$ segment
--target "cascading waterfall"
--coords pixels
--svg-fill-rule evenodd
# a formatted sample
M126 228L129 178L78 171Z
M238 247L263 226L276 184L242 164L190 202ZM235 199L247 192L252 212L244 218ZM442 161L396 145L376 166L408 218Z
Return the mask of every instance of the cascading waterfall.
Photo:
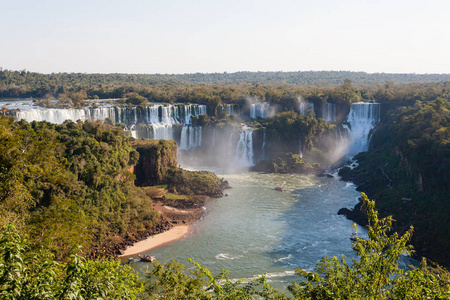
M343 126L348 128L348 138L349 146L348 155L351 156L355 155L360 152L367 151L369 143L369 136L370 132L374 127L380 120L380 103L370 103L358 102L360 103L355 103L351 106L349 114L347 117L347 121L351 127Z
M223 104L218 107L218 112L220 113L224 111L226 111L229 116L233 115L236 116L240 115L240 110L238 105L232 104Z
M75 121L78 120L89 120L89 109L32 109L28 110L18 111L15 116L19 120L26 120L27 122L38 121L48 121L52 123L58 124L62 124L67 119Z
M328 122L336 122L336 104L334 103L329 103L327 102L322 104L322 120Z
M143 138L161 139L166 140L173 140L173 128L172 124L156 124L149 126L149 132L148 130L149 135L148 135Z
M79 120L83 121L92 119L97 120L103 120L110 118L116 124L123 123L127 126L141 124L191 124L192 117L201 115L207 113L206 105L191 104L187 105L166 105L154 103L148 106L127 107L123 108L115 106L107 106L95 108L89 107L78 109L73 108L67 109L33 109L18 111L16 114L17 119L23 119L29 122L34 121L47 121L52 123L61 124L66 120L70 120L74 121Z
M270 104L268 102L264 102L262 103L257 103L251 104L250 111L250 118L254 119L259 118L267 118L269 115Z
M343 137L341 128L340 127L336 127L335 130L335 143L336 143L335 147L339 147L345 143L344 137Z
M173 124L190 125L192 122L192 117L208 113L206 105L191 104L187 105L165 105L158 103L153 103L147 106L125 107L110 106L96 107L88 107L80 109L71 108L69 109L34 109L24 110L16 112L16 116L18 120L23 119L29 122L36 121L47 121L53 123L60 124L67 120L75 121L80 120L84 121L89 120L102 120L111 119L114 124L124 123L131 135L137 138L142 138L163 139L170 140L174 139L174 135ZM197 147L201 145L201 127L190 127L186 129L188 133L187 137L189 142L186 143L186 149Z
M253 144L252 135L253 131L251 128L245 127L244 127L242 132L240 134L239 140L236 146L236 160L239 166L245 167L249 167L254 165L253 162Z
M199 126L195 127L190 125L184 125L181 131L181 135L179 149L186 150L197 147L200 147L202 143L202 127Z
M135 138L137 138L137 133L136 126L134 125L131 126L124 129L124 130L128 137L129 136Z
M300 106L299 113L301 115L306 115L307 112L310 108L314 113L314 103L305 102L301 101L303 102L300 102Z

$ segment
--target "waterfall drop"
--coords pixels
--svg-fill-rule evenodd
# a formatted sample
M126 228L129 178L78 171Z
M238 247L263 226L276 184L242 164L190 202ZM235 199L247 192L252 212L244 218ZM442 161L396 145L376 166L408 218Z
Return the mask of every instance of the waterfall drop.
M236 146L236 160L238 164L238 166L243 167L249 167L254 165L253 162L253 143L252 136L253 130L250 128L244 127L242 132L240 133L240 137L238 142Z
M328 122L336 122L336 104L334 103L329 103L327 102L322 104L322 120Z
M306 115L307 111L310 109L314 112L314 103L302 102L304 101L300 102L299 114L302 115Z
M67 120L77 121L96 120L104 120L109 119L115 124L124 123L127 129L128 134L136 138L164 139L165 140L178 140L180 130L174 130L174 125L183 125L181 131L181 135L185 134L188 139L187 143L183 135L180 139L182 144L180 149L188 149L201 146L202 134L201 127L184 126L192 125L192 117L208 113L206 105L193 104L185 105L172 104L166 105L159 103L152 103L146 106L123 107L107 105L99 107L88 107L80 109L71 108L67 109L39 109L33 108L16 112L16 117L18 120L23 119L29 122L36 121L46 121L57 124L61 124Z
M200 147L202 142L202 127L198 126L199 127L195 127L190 125L184 125L182 128L181 133L179 149L184 150L188 150L192 148Z
M257 103L251 104L250 111L250 118L254 119L261 118L267 118L269 115L270 104L268 102L264 102L262 103Z
M355 103L351 106L349 114L347 117L347 121L351 127L347 127L348 131L349 146L348 155L353 156L360 152L367 151L369 143L369 136L370 132L374 127L380 120L380 103L370 103L358 102L360 103Z

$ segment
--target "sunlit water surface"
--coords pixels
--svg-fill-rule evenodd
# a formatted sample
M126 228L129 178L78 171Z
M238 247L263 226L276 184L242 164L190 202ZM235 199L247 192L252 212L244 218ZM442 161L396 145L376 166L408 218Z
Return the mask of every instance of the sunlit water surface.
M342 207L352 207L357 203L359 195L352 184L341 181L337 178L319 177L311 175L248 173L218 175L228 180L232 189L226 190L228 196L217 199L213 199L206 204L204 218L192 226L188 235L180 240L147 253L156 256L159 262L166 263L173 259L192 267L186 258L191 258L212 271L215 276L223 269L229 270L231 279L254 278L266 272L271 285L283 289L290 281L298 279L294 272L296 267L311 271L323 255L353 258L357 257L351 247L352 222L336 213ZM136 263L132 266L143 273L148 265L144 263ZM273 188L277 186L285 186L286 192L280 192ZM365 236L365 229L360 229L360 235Z

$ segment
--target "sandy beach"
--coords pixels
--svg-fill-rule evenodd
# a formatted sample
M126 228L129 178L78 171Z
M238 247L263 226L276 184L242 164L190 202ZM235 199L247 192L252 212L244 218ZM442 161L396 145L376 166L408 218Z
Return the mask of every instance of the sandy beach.
M184 236L188 231L189 225L181 225L173 227L169 230L159 234L157 234L146 239L138 242L131 246L126 248L122 255L118 256L119 258L123 258L136 255L163 245L178 239Z

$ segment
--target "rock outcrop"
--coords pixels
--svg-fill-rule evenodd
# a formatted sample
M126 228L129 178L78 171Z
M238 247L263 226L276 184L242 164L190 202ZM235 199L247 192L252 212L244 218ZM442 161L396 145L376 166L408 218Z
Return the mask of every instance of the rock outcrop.
M140 156L137 164L134 168L134 173L136 176L135 184L138 186L149 186L161 184L166 177L169 171L170 170L177 167L177 147L175 142L171 140L151 140L148 139L144 140L132 140L131 143L132 147L138 152Z

